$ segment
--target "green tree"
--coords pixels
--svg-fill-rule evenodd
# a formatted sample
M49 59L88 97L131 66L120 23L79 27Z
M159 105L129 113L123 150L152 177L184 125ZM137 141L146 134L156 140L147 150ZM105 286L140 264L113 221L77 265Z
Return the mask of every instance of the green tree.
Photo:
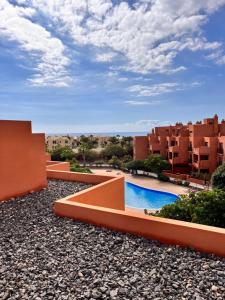
M58 147L51 152L51 156L53 161L56 160L54 161L59 161L72 160L75 156L74 152L67 146L63 147L59 147L61 146Z
M132 171L132 173L136 173L137 175L137 170L145 170L145 165L143 160L135 160L128 162L125 166L127 169Z
M154 173L159 174L164 170L166 170L170 169L170 164L158 154L151 154L153 155L149 155L149 156L145 161L144 163L146 171L149 171Z
M104 149L102 153L104 157L108 158L109 159L113 157L113 156L117 156L119 158L123 157L125 153L124 149L119 145L115 144L116 145L112 144L109 144L111 145L107 145L105 149Z
M114 167L119 168L123 167L122 166L122 161L116 156L114 156L107 162Z
M87 143L83 141L84 142L81 142L78 148L78 154L80 154L82 158L84 166L86 165L86 155L87 157L89 150L90 152L90 147L89 143Z
M224 164L220 166L219 166L213 174L212 177L212 184L213 188L216 188L225 190L225 164Z
M225 191L217 189L219 190L207 191L203 191L195 193L190 193L186 195L182 195L174 204L167 205L162 208L160 212L156 214L157 216L174 219L192 222L202 224L225 228Z
M109 138L109 142L112 144L119 144L120 141L119 140L118 136L116 137L117 136L113 136Z

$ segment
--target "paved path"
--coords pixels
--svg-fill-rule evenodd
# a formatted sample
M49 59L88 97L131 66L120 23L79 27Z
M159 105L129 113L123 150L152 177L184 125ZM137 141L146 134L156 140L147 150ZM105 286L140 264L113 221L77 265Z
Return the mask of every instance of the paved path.
M126 180L133 183L144 187L162 191L169 192L176 194L184 194L188 192L188 189L182 186L177 185L167 182L163 182L156 179L137 175L133 175L125 173L119 170L112 170L111 172L107 172L109 169L92 168L91 171L96 174L109 175L124 175Z

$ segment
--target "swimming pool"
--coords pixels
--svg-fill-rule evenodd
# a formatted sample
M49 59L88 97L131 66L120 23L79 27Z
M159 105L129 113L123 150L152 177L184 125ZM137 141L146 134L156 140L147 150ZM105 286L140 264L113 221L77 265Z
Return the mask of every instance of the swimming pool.
M130 207L142 209L158 209L162 208L163 205L174 203L178 197L177 195L170 193L153 190L142 187L126 181L125 186L125 202L127 207Z

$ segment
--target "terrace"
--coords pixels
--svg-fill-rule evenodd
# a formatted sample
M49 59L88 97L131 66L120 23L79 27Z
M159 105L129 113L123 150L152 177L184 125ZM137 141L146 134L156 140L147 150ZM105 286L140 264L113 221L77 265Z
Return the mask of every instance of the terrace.
M70 219L56 216L51 209L55 200L87 189L89 185L73 182L54 180L49 180L47 189L0 203L0 212L1 218L0 229L1 233L0 238L1 249L0 256L0 299L213 299L222 300L225 292L224 285L224 275L225 261L213 255L206 255L191 249L168 245L128 234L123 234Z
M1 191L0 214L1 218L0 229L1 233L0 238L1 249L0 256L0 299L194 299L223 299L225 294L224 281L225 260L216 255L225 256L225 229L148 216L143 216L125 209L124 194L124 175L82 174L69 171L69 163L45 162L43 135L38 135L34 145L30 142L23 147L24 137L32 136L30 124L23 122L21 132L16 131L17 136L16 145L1 149L3 154L13 157L17 155L18 159L13 164L15 172L1 161ZM12 131L19 124L8 121L3 124L7 130L0 131L0 135ZM26 172L25 167L35 165L35 171ZM41 154L34 156L34 149L38 149ZM13 189L10 196L10 186L13 181ZM30 134L20 134L25 131ZM3 192L7 187L7 194Z

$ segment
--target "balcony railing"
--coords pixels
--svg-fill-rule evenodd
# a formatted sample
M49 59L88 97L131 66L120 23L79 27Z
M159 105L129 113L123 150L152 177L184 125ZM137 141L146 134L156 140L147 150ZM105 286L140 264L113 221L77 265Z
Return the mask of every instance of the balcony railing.
M224 152L223 148L218 148L217 151L218 154L222 154L223 156Z

